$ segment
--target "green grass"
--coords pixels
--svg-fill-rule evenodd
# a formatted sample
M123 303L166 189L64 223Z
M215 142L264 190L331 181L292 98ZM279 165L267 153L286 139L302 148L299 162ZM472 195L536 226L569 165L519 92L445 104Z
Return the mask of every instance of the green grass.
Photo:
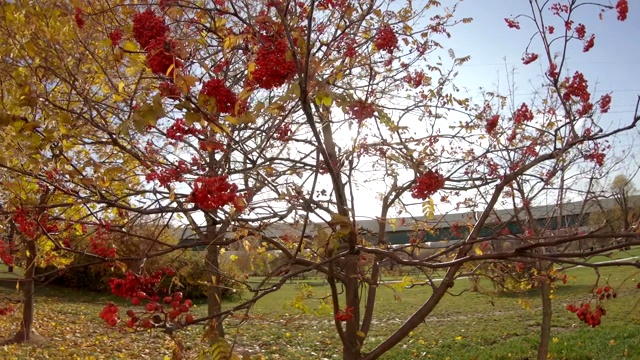
M499 295L464 292L469 286L467 280L459 280L451 291L461 296L448 295L426 321L413 332L412 336L382 358L389 359L425 358L442 359L522 359L535 357L537 347L540 316L540 298L535 290L521 296L512 294ZM608 313L603 319L603 325L597 329L588 328L571 313L564 309L569 302L578 304L589 299L596 276L593 270L588 268L576 268L568 271L570 279L567 285L560 285L554 294L553 343L551 349L552 359L600 359L621 358L640 358L640 295L634 284L640 280L640 271L627 268L608 268L600 270L600 286L607 281L618 291L618 298L604 301ZM269 295L255 307L250 325L238 329L240 341L250 343L258 337L265 346L261 348L270 359L290 359L324 357L331 358L339 352L339 340L334 334L330 314L321 312L305 314L292 309L289 304L299 292L301 285L287 285L282 291ZM369 349L399 326L430 295L430 289L421 286L409 290L395 291L388 287L381 287L374 325L367 343ZM315 298L328 294L328 287L316 286L310 288ZM312 310L316 308L320 301L308 299L307 303ZM527 304L531 310L524 309L522 304ZM282 324L287 324L287 328L282 330Z
M470 293L468 280L460 279L427 320L394 349L384 355L382 359L520 359L535 358L540 320L540 298L535 290L522 295L493 293L490 284L480 283L484 293ZM49 358L88 359L161 359L170 353L170 342L166 334L156 332L122 333L105 327L97 315L107 301L117 301L126 308L121 300L99 294L48 286L39 290L36 308L36 330L48 340L44 344L0 346L0 359L44 359ZM603 302L608 312L601 327L593 329L579 322L575 315L563 309L569 303L579 304L589 299L596 277L594 270L583 267L568 270L569 282L565 285L560 284L554 294L553 304L554 310L550 359L580 360L585 359L640 359L640 291L634 287L640 279L640 269L609 267L599 270L599 286L607 282L618 292L618 298ZM241 313L228 320L227 333L240 345L269 359L340 359L340 342L335 333L331 312L317 299L329 294L328 287L316 279L286 285L279 291L268 295L253 308L248 320L240 324ZM403 323L430 296L431 288L419 286L411 289L403 289L397 285L380 286L374 322L364 349L372 348ZM196 326L179 335L187 349L200 349L201 327ZM0 317L0 333L8 335L16 331L18 316ZM294 300L304 289L306 312L292 308ZM640 251L636 249L630 252L614 254L613 258L636 256ZM200 302L195 309L197 314L204 314L207 308ZM16 289L3 289L8 295ZM233 306L237 301L224 306Z

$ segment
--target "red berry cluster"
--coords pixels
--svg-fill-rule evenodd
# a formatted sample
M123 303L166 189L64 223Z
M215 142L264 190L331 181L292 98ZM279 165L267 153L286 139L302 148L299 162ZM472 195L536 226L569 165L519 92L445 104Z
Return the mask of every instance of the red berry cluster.
M163 298L164 305L159 302L159 297L155 296L149 296L145 293L141 291L133 298L138 300L136 305L145 300L149 301L145 305L145 310L137 312L130 308L126 313L129 318L126 322L126 326L130 328L138 326L144 328L152 328L170 321L175 322L179 322L187 325L193 323L194 319L193 315L189 313L193 305L191 299L184 299L182 292L176 292L169 296ZM171 305L171 309L164 308L167 305Z
M117 325L118 321L118 314L119 308L113 303L112 302L108 302L104 307L100 313L99 315L101 319L103 319L108 325L113 327Z
M520 107L516 110L513 116L513 121L517 124L521 124L527 122L532 121L534 117L533 113L528 107L526 103L522 103Z
M14 306L10 304L9 305L2 307L0 307L0 316L4 316L10 314L12 314L15 310Z
M126 313L129 318L126 322L126 326L130 328L137 327L150 328L158 326L164 323L180 321L184 324L191 324L195 320L189 312L194 303L189 299L185 299L182 292L174 292L169 296L162 298L158 295L158 291L167 292L158 288L163 276L176 276L175 270L167 268L157 271L150 276L134 274L128 270L124 279L112 278L109 282L112 292L116 295L131 299L131 304L135 306L144 305L144 310L136 311L129 309ZM99 315L108 325L113 326L117 325L119 319L117 306L112 303L108 303Z
M30 238L34 238L38 233L39 228L37 222L29 215L29 211L24 209L17 209L13 217L13 220L17 226L18 230L25 235Z
M48 213L44 213L40 216L39 221L39 223L45 233L49 233L50 234L59 232L59 228L57 224L52 222L52 220L50 220L50 216Z
M198 129L192 126L186 126L185 119L179 118L167 129L166 133L166 137L173 140L179 141L183 140L185 135L195 135L202 134L204 131Z
M282 142L285 142L291 139L292 131L289 123L284 123L280 126L279 126L275 133L275 139Z
M110 244L107 238L108 233L108 229L101 227L96 232L94 236L90 237L90 244L92 253L103 258L115 258L116 254L116 250L114 246Z
M153 171L147 174L145 178L147 182L158 181L161 186L166 186L173 182L179 182L184 181L184 174L190 171L190 165L186 161L182 159L178 161L177 166L173 167L169 167L158 171Z
M431 170L427 170L423 175L416 179L416 183L411 189L413 199L414 198L424 200L431 196L444 187L445 183L444 177L439 172Z
M375 111L375 107L372 103L367 103L363 100L359 99L349 105L349 111L351 116L360 122L367 119L374 117Z
M600 325L602 316L606 315L606 311L600 304L596 305L595 311L592 311L591 308L590 303L584 303L579 307L572 304L567 305L566 309L576 314L577 317L582 321L594 328Z
M273 33L260 36L260 43L257 50L255 59L256 69L251 73L252 79L259 87L268 90L282 86L286 82L294 77L297 71L296 63L288 52L289 48L287 40L283 35L281 30Z
M317 9L319 10L323 10L334 9L343 10L347 4L347 0L320 0L317 4Z
M428 78L421 69L420 71L415 71L413 74L409 73L404 76L403 79L406 83L410 84L413 88L417 88L423 85L424 83L425 78Z
M612 99L610 95L611 94L605 94L600 98L599 105L601 113L606 113L609 111Z
M500 115L494 115L492 116L486 120L485 126L485 130L489 135L493 135L493 134L499 123Z
M209 210L214 211L226 205L233 203L237 200L238 196L236 192L238 188L236 184L232 184L228 182L228 176L214 176L212 177L198 177L195 181L193 190L190 196L190 200L203 210Z
M34 219L35 215L27 209L20 208L16 210L13 216L13 220L17 226L19 231L28 237L35 238L40 232L42 230L46 233L57 233L59 229L58 225L52 222L48 213L41 214L38 220Z
M200 92L203 95L211 99L211 104L215 106L216 111L219 113L235 114L235 108L238 101L236 94L233 92L225 85L224 80L215 78L209 80L204 83Z
M165 23L163 18L155 13L152 9L149 8L143 12L134 15L133 24L133 32L134 38L147 53L147 66L154 74L165 75L171 77L174 69L183 67L183 63L177 58L176 54L177 42L168 38L168 34L169 28Z
M602 167L604 164L606 153L602 152L600 149L600 144L596 142L594 142L591 147L590 152L584 155L584 159L595 163L599 166Z
M559 16L563 13L568 13L569 11L569 5L558 3L553 3L550 7L550 9L553 15Z
M558 67L555 63L551 63L549 68L546 73L546 74L550 79L555 81L559 76Z
M352 307L345 307L347 308L343 311L344 310L339 310L335 315L335 319L339 321L347 321L353 318L354 317L353 312L354 308Z
M584 24L580 23L574 28L574 29L577 39L582 40L586 37L586 27Z
M0 240L0 261L2 261L5 265L10 266L14 264L14 256L12 255L12 251L11 246L8 245L4 240Z
M565 80L565 91L562 96L564 101L570 101L574 98L578 99L580 102L585 103L589 101L591 95L588 89L588 83L583 74L576 71L571 79L567 77Z
M147 66L154 74L165 75L172 77L174 69L183 67L183 63L176 57L177 42L164 38L158 38L153 40L152 40L148 48L146 63L147 61Z
M143 12L134 15L133 22L133 32L134 38L142 48L142 49L147 50L153 40L161 38L166 38L169 30L163 18L155 13L150 7Z
M116 47L121 41L123 37L123 32L122 30L118 28L109 33L109 38L111 41L113 47Z
M592 34L591 35L585 42L584 40L583 52L585 52L585 53L591 50L595 45L595 36L596 35Z
M612 289L609 285L606 285L602 287L599 287L594 291L596 296L601 300L615 298L617 297L617 293L614 291Z
M146 293L156 294L158 285L164 275L171 276L175 275L175 270L168 268L167 269L159 270L150 275L142 275L135 274L129 270L125 273L125 277L123 279L117 278L111 278L108 283L113 294L118 296L132 299L132 305L138 305L141 299L146 299L147 297ZM145 294L139 298L139 294Z
M509 28L520 29L520 25L518 21L514 19L504 18L506 19L504 19L507 24Z
M617 14L617 19L620 21L624 21L627 19L628 11L629 11L628 4L628 0L618 0L618 1L615 6L618 16Z
M376 35L374 39L374 44L377 49L381 51L385 51L391 55L398 47L398 39L395 33L392 28L388 25L382 25L378 30Z
M571 31L574 21L572 20L566 20L565 23L565 28L567 32Z
M78 28L83 29L85 25L85 21L83 17L83 10L80 8L76 8L75 11L74 15L74 19L78 27Z
M525 53L522 59L523 64L526 65L532 63L538 59L539 55L535 53L531 53L527 52L528 53Z

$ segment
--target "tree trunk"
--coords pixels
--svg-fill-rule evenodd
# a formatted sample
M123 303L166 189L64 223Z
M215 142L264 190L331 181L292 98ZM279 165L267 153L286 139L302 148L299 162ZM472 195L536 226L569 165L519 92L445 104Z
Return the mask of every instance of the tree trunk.
M548 355L551 332L552 304L551 297L551 284L546 279L540 283L540 292L542 300L542 318L540 338L540 343L538 349L538 360L546 360Z
M35 264L36 252L37 250L35 240L30 239L26 241L25 257L26 261L26 266L24 276L20 283L22 291L23 297L22 301L23 305L22 320L20 330L15 335L13 340L16 342L24 342L32 339L32 327L34 318L35 300L35 284L34 280L35 274Z
M346 322L345 340L343 344L343 359L348 360L361 359L361 350L363 338L358 335L358 325L360 322L360 306L358 274L358 255L351 254L346 256L345 274L347 278L345 285L346 306L353 309L353 318Z
M205 259L205 271L208 279L211 279L211 285L208 286L207 293L207 312L208 316L211 316L221 312L222 308L222 304L221 279L219 265L219 256L220 250L218 246L213 244L216 239L216 234L215 225L208 223L206 237L209 243ZM219 336L225 336L221 320L216 318L217 324L217 331Z

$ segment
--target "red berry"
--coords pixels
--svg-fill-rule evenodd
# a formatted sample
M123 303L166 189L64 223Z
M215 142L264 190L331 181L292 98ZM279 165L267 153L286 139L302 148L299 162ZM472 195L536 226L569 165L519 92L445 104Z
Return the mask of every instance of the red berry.
M602 294L603 289L601 288L597 288L596 290L596 294Z
M166 304L168 304L172 303L173 299L172 301L172 297L168 296L167 296L163 298L163 302Z
M178 317L181 313L181 311L179 310L173 310L169 312L169 319L172 320L173 320Z
M182 300L183 296L183 293L181 292L175 292L173 295L173 299L174 301L178 301Z
M609 292L611 291L611 287L609 285L605 285L607 286L604 286L604 290L605 292Z
M191 300L190 299L186 299L184 302L184 304L190 308L194 305L193 304Z
M140 299L140 300L145 299L148 297L146 293L142 291L139 291L136 295L136 297Z
M147 303L146 306L146 310L150 312L153 312L155 310L156 304L152 303Z
M180 305L180 301L173 301L172 304L172 308L175 309L179 308L181 304Z
M131 318L133 318L135 316L135 312L131 309L129 309L126 314Z
M186 324L192 324L194 322L194 318L193 315L189 314L187 316L186 314L185 320Z
M184 313L189 312L189 307L186 305L184 304L179 307L179 310Z
M116 326L118 321L117 320L116 318L112 316L113 317L108 318L106 321L109 326Z
M135 306L140 304L140 299L137 297L133 297L131 300L131 304Z

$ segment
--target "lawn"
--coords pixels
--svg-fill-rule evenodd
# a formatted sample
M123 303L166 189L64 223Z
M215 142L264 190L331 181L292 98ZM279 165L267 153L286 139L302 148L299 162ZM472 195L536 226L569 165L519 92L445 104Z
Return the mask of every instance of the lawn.
M382 358L387 359L527 359L535 356L540 313L540 301L535 290L521 296L492 294L488 285L484 294L464 291L470 287L466 280L458 280L452 291L453 295L447 296L430 317L397 347ZM38 290L35 330L46 339L39 344L0 346L0 359L162 359L171 352L172 341L166 334L155 332L128 333L106 328L98 315L105 302L114 299L106 295L76 291L49 286ZM640 291L634 287L640 279L640 270L627 268L606 268L600 270L601 282L608 280L619 296L603 303L608 312L599 328L592 329L583 324L571 313L564 309L568 303L579 303L590 298L591 287L595 278L594 271L587 268L568 269L570 279L566 285L560 285L554 295L553 340L551 346L551 359L640 359ZM239 321L240 313L227 327L228 334L246 349L269 359L340 359L339 339L334 335L332 316L326 305L315 299L328 294L328 288L317 281L298 284L288 284L280 291L269 295L255 306L248 320L240 326L232 326ZM420 286L405 290L396 284L381 287L374 323L365 347L371 348L405 320L430 293L430 288ZM193 327L178 336L188 349L194 351L200 348L201 327ZM8 335L15 331L17 315L0 318L0 333ZM291 307L296 297L309 299L296 303L306 305L304 311ZM201 303L195 310L201 314L206 310ZM615 254L616 259L628 257L624 254ZM16 289L5 289L6 294Z

